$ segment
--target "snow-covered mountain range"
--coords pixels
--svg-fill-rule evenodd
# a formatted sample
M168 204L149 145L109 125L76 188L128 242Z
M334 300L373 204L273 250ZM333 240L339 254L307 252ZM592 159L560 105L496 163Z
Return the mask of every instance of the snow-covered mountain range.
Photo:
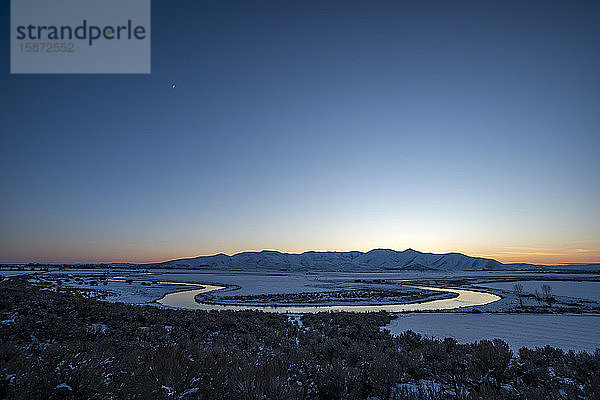
M516 265L506 265L492 259L473 257L458 253L435 254L431 253L424 253L411 249L400 251L388 249L377 249L366 252L355 251L343 252L322 252L310 251L299 254L284 253L276 251L244 252L230 256L225 254L221 254L174 260L161 263L152 264L153 267L172 268L192 268L251 270L320 271L371 271L394 270L434 270L447 271L513 269Z

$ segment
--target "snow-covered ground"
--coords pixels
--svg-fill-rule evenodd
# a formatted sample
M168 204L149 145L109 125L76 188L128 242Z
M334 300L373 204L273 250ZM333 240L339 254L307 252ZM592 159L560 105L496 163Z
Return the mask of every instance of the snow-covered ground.
M106 300L140 304L153 304L168 293L192 289L189 284L209 284L230 287L226 290L213 292L216 296L231 295L248 296L262 294L285 294L365 287L379 287L392 288L397 285L419 283L417 284L444 287L444 282L453 282L446 286L464 288L489 288L491 292L505 296L502 300L478 308L483 314L457 312L449 313L434 313L402 314L387 327L394 333L409 329L426 335L440 337L453 337L462 342L471 342L475 340L499 338L508 342L514 350L523 346L532 347L549 345L565 349L593 351L596 347L600 347L600 315L536 314L493 314L488 312L514 310L520 302L511 290L517 281L523 285L525 293L531 293L536 289L540 290L542 284L550 285L555 296L562 301L588 300L600 302L600 282L556 281L560 279L574 279L599 278L593 274L545 274L518 271L408 272L363 273L331 272L306 273L302 272L275 273L271 272L174 270L151 270L147 273L139 270L73 270L28 274L31 279L42 280L73 275L68 282L62 282L65 286L109 291L114 294ZM523 299L525 305L535 306L538 302L531 297ZM98 277L104 274L110 278L105 286ZM385 280L385 283L364 283L373 280ZM500 278L511 281L504 282L489 282ZM6 271L5 276L12 275L17 271ZM90 281L97 281L96 286Z
M487 283L479 286L488 288L512 291L515 284L520 283L523 287L523 292L526 294L533 294L535 290L541 293L541 285L547 285L551 287L553 296L558 296L576 298L595 301L600 301L600 282L584 282L562 281L553 281L531 280L529 281Z
M105 286L96 286L95 288L99 289L109 290L115 293L115 295L108 297L107 300L116 302L120 302L136 304L153 304L158 299L171 292L188 290L189 286L182 285L162 284L153 284L148 286L142 285L138 282L134 282L130 284L120 281L118 282L110 282ZM85 284L79 287L94 288Z
M178 291L182 291L191 288L183 283L179 284L161 283L157 282L147 285L141 283L144 282L149 282L143 275L135 274L128 274L124 275L120 273L112 275L106 280L98 279L95 274L84 273L82 274L77 273L67 280L64 276L60 276L61 286L66 287L85 290L89 289L102 294L106 294L105 300L116 302L121 302L133 304L156 304L155 300L161 298L166 294ZM55 284L58 276L54 274L32 274L28 277L31 282L44 284L45 283Z
M383 329L389 329L393 334L398 334L406 330L410 330L428 336L440 338L453 337L462 343L466 343L480 340L498 338L507 342L513 350L517 350L521 347L541 347L548 345L566 350L579 350L593 351L600 346L600 315L570 315L514 314L425 313L421 314L401 314Z
M0 277L8 277L21 275L26 274L35 273L32 271L20 271L4 270L0 270Z
M415 271L372 273L326 272L278 272L217 271L194 270L153 269L148 272L141 270L68 269L62 271L36 272L36 277L45 277L70 275L83 278L83 284L75 284L74 279L67 285L84 288L110 290L118 293L109 300L133 303L151 303L170 292L191 289L185 286L161 284L157 282L192 283L228 286L225 290L211 293L217 299L223 296L250 296L264 294L286 294L360 288L397 289L403 284L411 284L418 280L420 285L445 286L444 281L452 282L449 287L469 289L471 287L490 287L491 291L506 297L500 301L479 308L483 311L508 311L514 308L519 302L512 292L513 282L479 283L487 280L498 279L522 280L526 293L541 285L542 279L575 279L598 278L596 274L545 274L517 271L429 271L421 272ZM575 292L589 298L600 293L596 288L600 283L594 282L550 282L556 296L560 296L566 290L578 287ZM112 278L118 277L135 281L131 285L124 282L110 282L106 285L93 286L88 284L90 279L105 274ZM523 302L533 306L537 304L533 298L525 298ZM141 280L154 282L150 285L141 285ZM24 272L6 271L6 276ZM372 280L385 280L387 283L373 283Z

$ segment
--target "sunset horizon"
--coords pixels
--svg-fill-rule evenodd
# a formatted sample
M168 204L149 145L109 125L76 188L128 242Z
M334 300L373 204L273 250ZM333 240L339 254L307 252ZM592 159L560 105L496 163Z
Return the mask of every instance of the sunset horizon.
M366 253L373 250L392 250L400 252L411 249L424 253L442 254L457 253L472 257L491 259L506 264L527 264L544 266L578 264L600 264L600 249L565 248L561 249L527 248L509 248L493 253L482 253L477 251L442 249L422 249L408 246L404 248L396 247L376 247L363 249L359 248L295 249L290 250L273 248L254 248L225 250L199 253L188 253L172 256L158 257L150 259L144 258L85 258L73 258L55 259L42 257L19 260L0 261L0 264L46 263L51 264L111 264L126 263L135 264L153 264L182 259L211 256L222 254L231 256L242 253L270 251L291 254L300 254L310 252L359 252Z

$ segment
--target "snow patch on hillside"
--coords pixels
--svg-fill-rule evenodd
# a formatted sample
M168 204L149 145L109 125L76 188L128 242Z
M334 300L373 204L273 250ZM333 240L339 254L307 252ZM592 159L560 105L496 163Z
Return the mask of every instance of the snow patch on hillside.
M236 254L232 256L221 254L169 261L152 265L167 268L205 268L210 269L271 270L300 271L316 270L325 271L379 271L392 270L425 271L459 271L471 269L483 270L498 269L510 269L510 267L491 259L471 257L458 253L436 254L419 252L412 249L401 251L386 249L376 249L365 253L357 251L343 252L318 252L312 251L299 254L284 253L276 251L246 252Z

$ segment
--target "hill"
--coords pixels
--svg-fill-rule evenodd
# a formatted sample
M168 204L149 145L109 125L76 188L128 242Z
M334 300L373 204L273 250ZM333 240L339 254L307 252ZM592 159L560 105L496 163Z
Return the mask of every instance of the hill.
M492 259L473 257L458 253L449 253L443 254L425 253L410 249L399 251L388 249L375 249L367 252L354 251L344 252L322 252L310 251L298 254L285 253L277 251L243 252L231 256L224 254L181 259L152 264L147 266L166 268L201 268L212 269L261 270L307 271L315 270L324 271L379 271L392 270L423 271L429 270L446 271L515 269L516 266L506 265Z

